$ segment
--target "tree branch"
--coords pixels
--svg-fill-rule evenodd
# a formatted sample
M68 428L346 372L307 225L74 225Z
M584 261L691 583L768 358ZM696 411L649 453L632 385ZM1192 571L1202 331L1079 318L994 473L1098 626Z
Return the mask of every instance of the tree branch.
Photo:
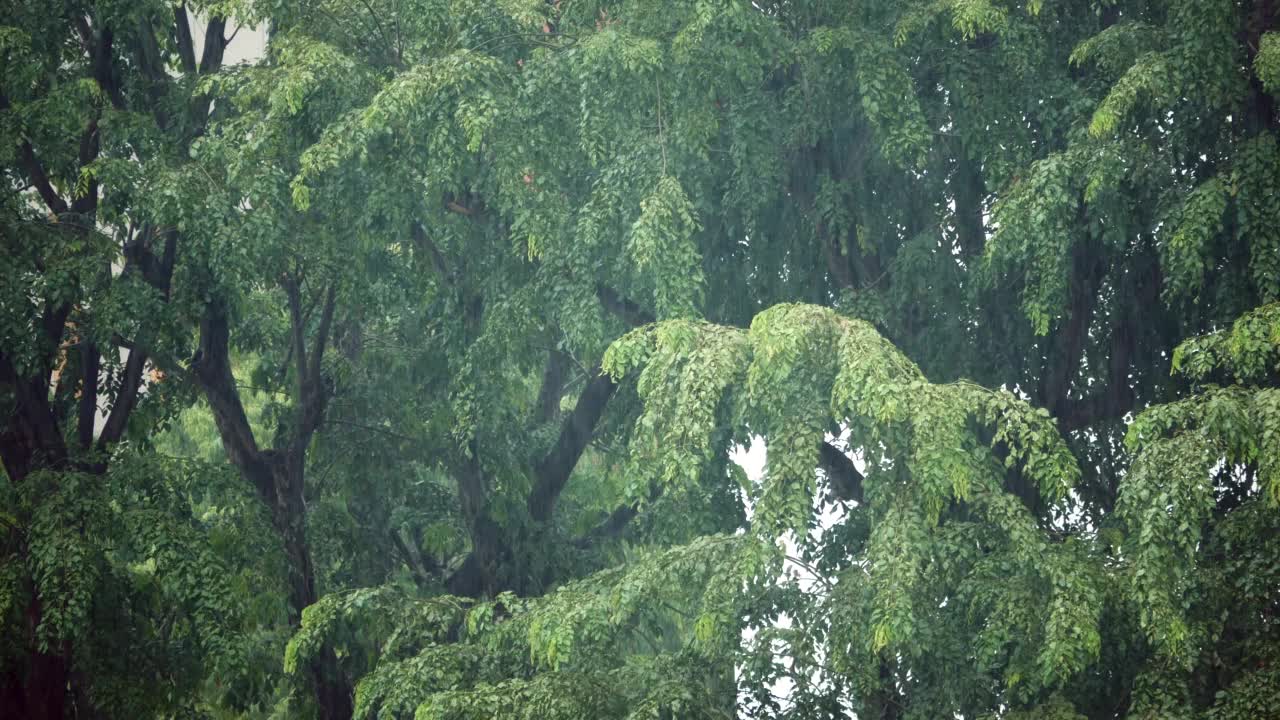
M48 209L55 215L60 215L68 211L68 207L51 183L46 172L36 156L33 148L28 140L23 139L18 148L18 164L21 170L26 174L31 185L35 188ZM0 111L7 111L11 109L11 104L6 95L0 92Z
M126 102L123 94L116 80L113 63L113 33L109 27L103 26L98 33L97 39L93 46L92 58L94 79L109 99L114 108L122 111L126 109Z
M206 30L202 56L198 67L200 74L210 74L220 69L223 60L226 44L225 29L226 17L212 16L209 21Z
M109 444L119 441L127 427L128 419L137 404L142 378L146 363L146 354L137 348L129 352L122 380L116 395L115 401L105 423L97 444L100 449L105 449Z
M168 300L176 252L177 232L172 229L164 233L165 245L162 258L158 261L151 249L147 238L155 236L155 229L149 226L142 228L134 240L126 245L124 252L126 261L120 277L137 271L146 283L161 293L164 300ZM144 373L149 359L148 354L135 342L128 355L122 381L97 443L98 447L105 450L107 446L118 441L126 430L129 418L137 406Z
M388 51L394 59L396 65L400 65L400 57L396 46L392 42L381 21L374 9L367 0L360 0L372 19L378 33L381 37Z
M420 587L427 585L433 576L439 576L440 568L423 555L419 549L408 544L399 530L394 528L389 528L388 532L414 577L416 584Z
M95 344L86 339L80 342L82 384L78 410L77 427L79 447L83 450L87 450L92 446L97 413L98 385L100 370L100 354Z
M605 409L617 386L609 376L597 365L592 371L592 376L583 390L573 410L564 420L556 444L534 468L535 484L526 502L531 517L538 522L547 522L550 518L559 495L594 433L595 426ZM597 286L597 295L606 308L618 315L630 325L639 325L654 321L651 315L603 284ZM621 512L619 520L627 513Z
M336 301L336 281L329 283L327 290L313 349L310 354L309 380L318 381L321 369L321 361L330 336Z
M582 392L574 409L564 421L556 444L547 455L535 467L535 485L527 500L527 506L532 518L542 523L550 519L556 501L593 434L595 426L617 386L612 379L597 366L593 371L594 375Z
M541 424L550 421L559 409L559 402L564 388L565 374L569 364L569 358L565 353L553 348L549 352L536 405L536 423Z
M411 236L416 247L426 251L431 260L433 266L443 282L453 285L453 277L447 260L427 234L421 224L416 221L412 221L410 226Z
M610 287L597 283L596 292L598 298L606 309L620 318L629 326L636 327L654 322L654 316L642 307L621 295Z
M1067 321L1052 335L1039 384L1040 405L1044 407L1055 417L1062 417L1068 413L1069 392L1079 370L1089 329L1098 300L1098 294L1106 274L1106 265L1091 238L1075 243L1072 252L1072 267L1069 282L1069 301ZM1084 221L1084 203L1081 202L1078 220Z
M83 169L95 160L99 156L100 145L98 127L98 113L95 111L82 134L80 140L78 158L79 169ZM82 195L73 199L71 212L81 217L90 215L96 212L98 201L98 184L96 179L90 176L87 189Z
M174 22L175 39L179 57L182 68L185 73L195 73L197 69L196 60L194 52L194 44L188 17L188 13L185 3L181 3L174 8L175 24Z
M138 40L134 48L136 62L146 83L146 91L157 126L163 130L169 127L169 117L165 109L165 99L171 79L164 66L151 16L139 15L136 21Z
M302 345L298 346L300 405L299 425L291 450L296 453L304 452L312 436L322 421L327 403L329 392L325 386L321 374L321 362L330 332L336 301L336 280L328 285L321 317L312 348L308 355L308 361L304 363L302 357ZM301 343L301 334L295 328L295 338Z
M47 373L37 375L34 379L20 376L9 357L0 349L0 387L10 387L17 403L13 415L6 420L4 429L0 436L0 457L11 480L20 481L26 474L35 458L40 457L49 465L55 468L60 467L67 459L66 448L55 416L48 402Z
M305 321L301 305L299 282L297 278L286 274L282 279L282 285L285 291L290 316L291 348L296 365L295 367L299 389L299 399L303 396L308 370L307 354L304 341Z
M224 34L226 22L224 17L215 16L210 18L206 29L202 55L198 68L199 74L204 75L215 73L221 68L228 39ZM189 109L190 127L189 140L202 135L208 121L212 99L206 95L200 95L193 98Z
M640 503L633 502L624 504L614 509L605 520L598 524L585 534L572 541L573 546L582 549L587 549L600 540L616 537L622 534L631 521L639 515ZM648 497L648 503L656 500L662 495L663 489L661 485L651 485Z
M966 257L975 258L981 255L985 249L986 231L983 214L986 191L984 180L979 168L971 161L962 143L956 142L954 151L956 160L955 170L950 179L950 183L955 204L955 223L959 244Z
M92 31L85 16L81 14L77 14L72 17L72 23L79 37L81 48L90 59L94 56L94 44Z
M446 201L446 206L449 210L462 215L471 216L475 215L475 211L452 200Z
M819 466L826 474L835 495L843 501L864 503L863 485L864 477L857 469L851 459L843 452L829 443L823 441L819 447Z
M214 417L219 434L229 459L247 477L256 481L263 477L270 482L270 473L262 473L263 460L237 389L229 358L229 329L225 302L220 298L215 298L206 305L201 319L199 347L190 365L192 375L204 393ZM272 508L275 503L275 487L259 483L256 489Z
M816 224L816 230L819 242L823 249L828 269L838 286L843 289L852 289L856 286L848 259L841 251L841 243L839 238L828 231L824 223L819 219Z
M620 506L610 513L608 517L585 534L575 539L572 544L579 549L586 549L603 539L617 537L639 513L638 504L633 503Z

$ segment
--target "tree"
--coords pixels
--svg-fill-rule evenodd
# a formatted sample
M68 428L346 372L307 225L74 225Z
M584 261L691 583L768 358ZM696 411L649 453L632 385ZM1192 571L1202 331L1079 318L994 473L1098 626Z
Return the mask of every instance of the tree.
M262 502L280 547L292 635L282 669L301 682L291 712L392 717L1252 717L1280 708L1276 628L1280 243L1276 236L1278 38L1269 1L1015 2L992 0L742 3L371 0L355 4L310 0L285 7L245 2L210 9L271 26L266 57L183 87L214 107L213 122L172 161L181 183L163 208L186 244L177 264L191 296L172 322L173 343L193 348L160 385L202 394L181 423L215 423L226 456ZM728 451L758 441L768 449L761 476L745 477ZM28 214L31 172L17 171L11 215ZM258 419L244 409L250 391L270 398ZM23 276L45 288L57 272L38 266ZM42 316L13 297L22 323ZM206 501L236 507L234 492Z
M4 560L5 658L2 703L20 716L43 717L130 707L155 711L187 703L181 695L165 698L164 685L190 690L206 671L234 666L233 615L221 586L221 566L181 498L192 473L134 452L137 443L187 396L186 388L162 381L159 369L181 353L187 299L175 282L180 231L165 220L178 198L166 188L208 122L211 99L195 90L196 79L221 69L226 21L213 15L197 54L186 8L162 3L102 8L86 3L16 3L7 10L3 31L4 239L3 320L0 381L5 417L0 448L6 474ZM132 668L120 661L128 655L138 660Z

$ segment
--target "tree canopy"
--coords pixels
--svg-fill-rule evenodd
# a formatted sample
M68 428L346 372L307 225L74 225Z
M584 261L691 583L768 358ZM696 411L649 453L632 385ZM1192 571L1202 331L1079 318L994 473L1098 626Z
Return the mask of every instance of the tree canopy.
M298 0L9 0L0 21L0 591L0 705L26 718L861 718L1239 719L1280 716L1280 9L1268 0L685 0ZM265 41L259 56L236 54L249 35Z

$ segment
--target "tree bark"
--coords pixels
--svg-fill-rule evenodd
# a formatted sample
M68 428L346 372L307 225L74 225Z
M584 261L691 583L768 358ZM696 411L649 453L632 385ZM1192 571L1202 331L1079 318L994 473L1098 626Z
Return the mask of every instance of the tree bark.
M273 527L281 538L287 563L290 627L300 628L302 611L319 600L306 532L305 466L307 448L324 415L329 395L321 377L321 361L332 325L337 291L332 284L327 289L319 323L310 348L306 347L304 323L297 281L286 278L285 289L289 300L292 329L293 355L299 377L296 421L283 448L260 449L248 420L231 368L229 320L225 303L217 298L206 306L201 323L200 345L191 365L192 374L209 403L227 455L270 511ZM324 648L307 667L317 707L323 720L348 720L353 712L353 691L331 648Z

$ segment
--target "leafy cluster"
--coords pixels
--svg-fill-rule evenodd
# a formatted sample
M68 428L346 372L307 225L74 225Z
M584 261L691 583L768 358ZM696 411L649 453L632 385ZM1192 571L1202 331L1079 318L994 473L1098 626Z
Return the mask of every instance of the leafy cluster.
M0 22L0 702L22 717L811 718L1247 718L1276 714L1280 565L1280 13L1266 0L798 0L595 0L13 1Z

